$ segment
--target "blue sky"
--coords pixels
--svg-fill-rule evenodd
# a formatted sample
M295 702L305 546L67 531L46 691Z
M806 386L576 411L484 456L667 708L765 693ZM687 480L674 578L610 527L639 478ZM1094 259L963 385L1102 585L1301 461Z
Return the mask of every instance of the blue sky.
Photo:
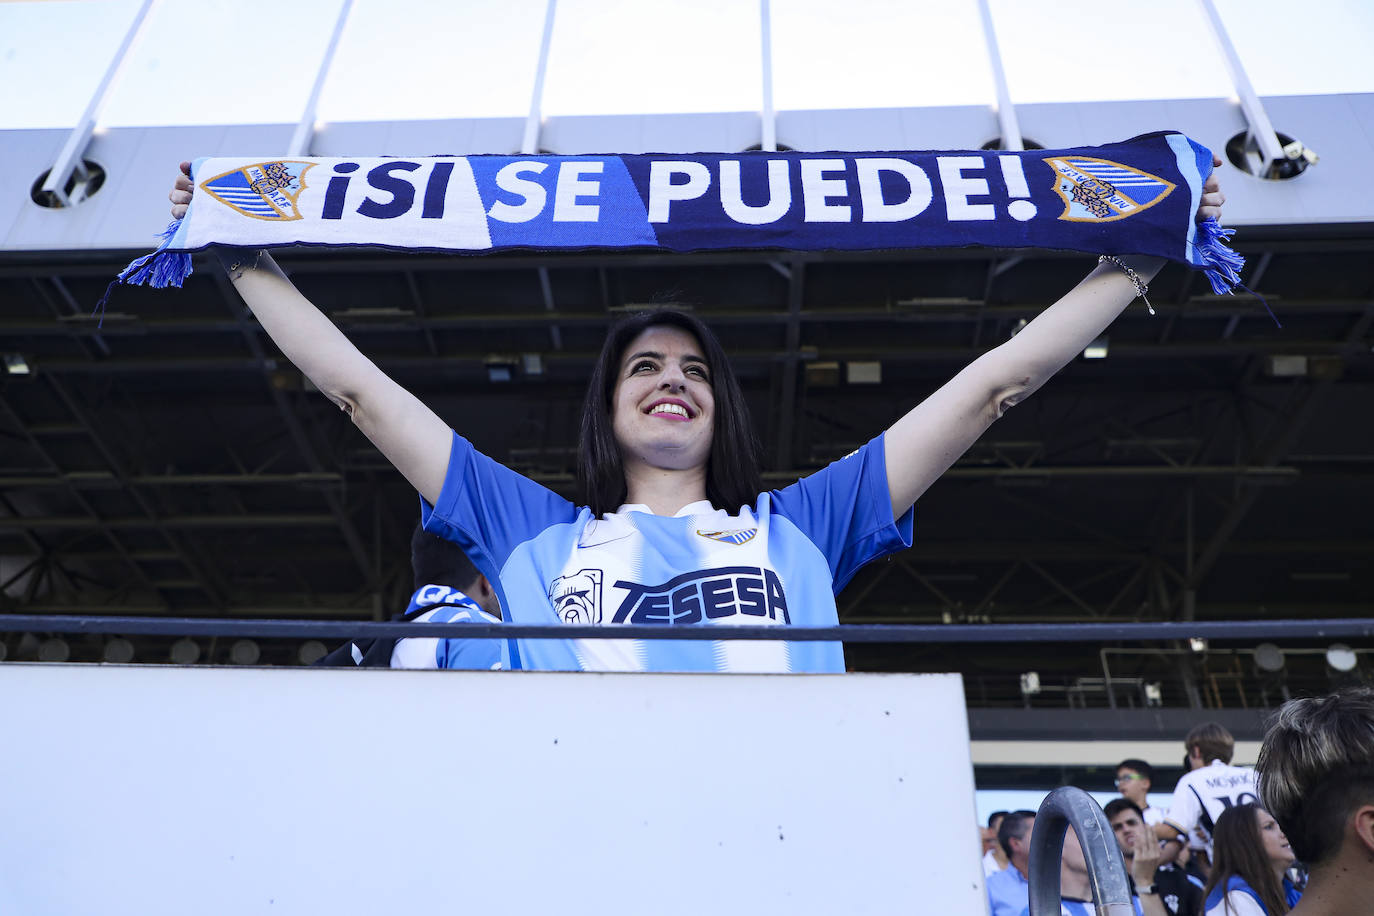
M317 112L320 121L523 116L528 112L546 0L356 0ZM342 0L158 0L101 113L102 126L296 121L303 107ZM758 0L559 0L543 108L546 115L759 110L762 101ZM975 0L771 0L776 107L786 109L992 104L993 89ZM1019 103L1097 99L1223 97L1232 95L1231 83L1195 0L1059 0L1054 4L991 0L1013 100ZM142 0L0 0L0 85L25 89L0 96L0 128L67 127L77 120ZM1216 0L1254 85L1261 95L1374 91L1367 50L1374 42L1374 5L1363 0Z

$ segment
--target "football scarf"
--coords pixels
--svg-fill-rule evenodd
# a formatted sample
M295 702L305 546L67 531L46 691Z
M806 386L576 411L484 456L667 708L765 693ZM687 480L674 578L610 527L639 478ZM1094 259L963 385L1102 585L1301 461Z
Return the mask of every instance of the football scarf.
M131 263L115 282L178 287L191 271L189 253L215 245L249 248L292 246L363 246L472 254L515 250L560 251L623 249L845 251L973 246L1058 249L1100 254L1140 254L1166 257L1205 271L1215 293L1231 292L1244 260L1226 246L1231 233L1213 220L1194 222L1204 183L1212 168L1212 152L1177 132L1161 132L1098 147L1032 151L868 152L538 156L481 155L402 158L201 158L193 164L194 195L186 216L167 227L158 250Z

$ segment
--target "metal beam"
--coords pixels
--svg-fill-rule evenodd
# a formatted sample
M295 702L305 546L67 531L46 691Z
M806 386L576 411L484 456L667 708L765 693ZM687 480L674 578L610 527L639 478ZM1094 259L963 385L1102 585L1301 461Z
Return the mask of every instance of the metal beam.
M777 435L774 453L774 464L778 467L791 467L793 463L794 416L796 412L798 376L800 372L800 343L801 329L800 316L804 295L805 261L796 260L785 269L788 280L787 305L787 319L784 347L779 370L781 374L777 422Z
M760 0L761 74L762 105L761 116L761 151L772 152L777 151L776 126L776 114L774 106L773 87L771 8L770 0Z
M88 438L116 478L121 478L122 472L118 460L86 415L85 411L55 377L45 376L48 383L71 416L87 430ZM200 582L201 589L216 605L226 605L225 591L222 583L215 581L199 560L188 553L184 545L165 528L154 526L170 549L176 552L182 565ZM150 519L156 521L159 514L157 508L151 504L141 491L123 484L121 479L121 487Z
M326 468L315 451L300 421L282 391L271 383L270 372L276 361L269 359L258 337L256 323L250 323L249 310L222 272L216 271L215 281L228 308L238 313L242 336L267 386L271 400L285 424L297 451L313 472L324 472ZM373 584L372 569L362 538L337 495L326 488L321 494L335 521L353 559L366 581Z
M151 487L207 486L298 486L343 483L345 475L335 472L305 472L274 474L260 473L222 474L145 474L117 475L108 471L75 471L44 477L22 476L0 476L0 490L35 488L68 487L84 489L116 489L128 486Z
M259 513L242 515L170 515L155 519L139 516L102 517L94 516L29 516L0 518L0 531L25 529L42 530L120 529L143 530L211 528L235 529L240 528L279 528L337 526L338 521L332 514L285 514ZM121 555L132 556L120 546Z
M88 501L75 489L71 489L70 493L77 506L87 515L71 518L73 528L93 528L99 530L125 563L127 567L146 588L162 599L164 610L171 607L165 595L154 587L151 579ZM61 473L60 465L27 430L25 423L5 398L0 398L0 408L7 413L30 447L54 472ZM0 519L0 531L18 530L31 545L38 542L33 532L58 526L45 525L37 516L15 516Z
M69 199L65 187L73 172L84 168L82 161L102 108L120 69L140 33L154 0L144 0L135 14L101 79L91 96L84 111L68 136L40 190L53 194L65 207L81 201Z
M539 150L539 137L542 120L542 102L549 55L554 28L556 12L556 0L547 0L540 48L536 64L536 69L530 107L526 120L521 145L521 153L525 155L536 155Z
M316 116L319 99L333 63L333 59L350 15L353 0L342 0L334 25L301 116L285 151L286 156L292 157L309 155L311 142L315 131Z
M1001 148L1011 151L1020 151L1024 149L1018 121L1006 78L989 0L978 0L978 7L991 71L997 98L997 114L1001 136Z
M1205 18L1220 51L1223 62L1230 75L1243 113L1248 123L1250 135L1255 139L1268 165L1287 158L1265 109L1253 87L1213 0L1198 0Z
M1314 381L1298 408L1286 413L1285 423L1271 439L1256 450L1256 458L1262 466L1274 466L1288 454L1317 406L1334 385L1334 380L1328 378ZM1209 541L1198 556L1185 591L1196 592L1221 555L1227 543L1260 495L1260 490L1251 488L1241 493L1234 502L1224 518L1215 528ZM1346 331L1346 345L1352 347L1361 342L1374 324L1374 305Z

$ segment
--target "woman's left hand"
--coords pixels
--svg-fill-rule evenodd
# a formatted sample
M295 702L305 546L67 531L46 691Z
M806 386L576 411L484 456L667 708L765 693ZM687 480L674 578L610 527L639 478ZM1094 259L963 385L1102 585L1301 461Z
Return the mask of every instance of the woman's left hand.
M1226 199L1220 188L1219 180L1214 170L1204 184L1201 200L1195 219L1200 222L1209 218L1214 218L1220 221L1222 207ZM1213 159L1214 168L1222 166L1222 160L1214 154Z

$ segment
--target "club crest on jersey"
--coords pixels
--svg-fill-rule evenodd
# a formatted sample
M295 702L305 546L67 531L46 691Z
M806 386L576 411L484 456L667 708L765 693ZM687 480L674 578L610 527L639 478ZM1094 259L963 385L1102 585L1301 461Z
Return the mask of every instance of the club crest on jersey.
M707 531L697 530L695 534L709 539L738 546L750 541L756 536L758 528L753 528L715 531Z
M200 187L217 199L242 215L262 220L283 221L299 220L303 218L297 206L297 200L306 186L303 180L304 174L315 165L309 162L285 160L257 163L217 175L201 183Z
M602 623L602 607L601 600L603 573L602 569L583 569L573 574L557 577L551 582L547 594L561 623L583 625L598 624Z
M1065 211L1057 218L1067 221L1090 222L1106 222L1122 219L1139 213L1166 198L1176 185L1147 172L1104 159L1083 156L1048 157L1044 161L1055 171L1055 189L1065 204Z

